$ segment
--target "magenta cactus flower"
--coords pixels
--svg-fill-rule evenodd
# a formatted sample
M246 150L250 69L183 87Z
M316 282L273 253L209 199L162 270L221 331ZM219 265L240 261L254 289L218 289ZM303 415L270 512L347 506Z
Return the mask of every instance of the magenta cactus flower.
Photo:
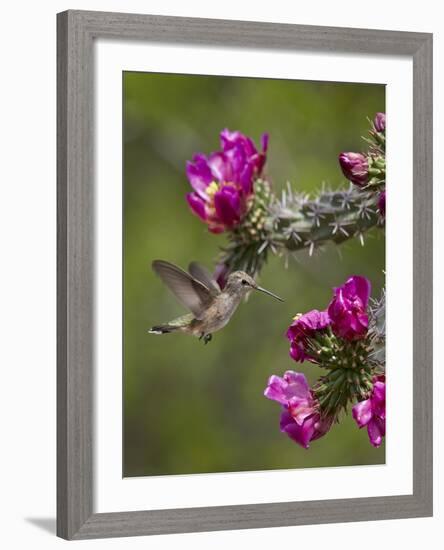
M316 332L324 329L330 325L330 319L327 311L312 310L302 315L297 315L288 329L286 334L291 343L290 346L290 356L296 361L302 362L306 360L316 363L316 359L311 356L307 344L307 338L315 336Z
M386 126L386 117L385 113L378 112L375 116L373 123L374 123L375 130L378 132L385 132Z
M379 447L385 435L386 421L386 391L385 376L382 375L375 378L372 393L369 398L354 405L352 409L352 415L359 428L367 427L368 435L371 444L375 447Z
M350 341L361 339L366 335L368 328L368 322L367 307L371 291L371 283L367 278L360 276L353 276L348 279L344 285L334 289L334 296L328 308L328 314L330 318L333 331L336 335Z
M262 150L259 152L250 138L237 131L232 132L226 129L220 133L221 150L210 154L207 158L203 153L194 154L192 161L187 162L186 171L189 182L193 188L193 192L187 194L187 200L192 211L208 225L208 229L214 233L219 233L237 226L248 210L249 200L254 191L254 182L262 173L266 159L266 154L268 146L268 135L264 134L261 139Z
M339 162L343 173L346 178L357 186L362 187L368 183L369 177L369 166L367 157L361 153L349 152L342 152L339 156Z
M381 216L385 216L386 208L386 194L385 190L381 192L378 199L378 209L381 215Z
M310 442L323 436L328 432L332 424L332 420L328 418L321 418L318 404L312 393L304 374L291 371L287 371L282 378L278 376L274 375L269 378L268 384L264 392L265 397L275 401L283 406L280 421L280 426L281 432L285 433L294 441L308 450Z

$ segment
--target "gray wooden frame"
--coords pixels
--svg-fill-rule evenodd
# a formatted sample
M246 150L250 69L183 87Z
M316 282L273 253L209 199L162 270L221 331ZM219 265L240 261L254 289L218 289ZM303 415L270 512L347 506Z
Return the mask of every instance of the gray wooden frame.
M432 509L432 34L339 28L81 11L66 11L57 16L58 76L58 166L58 250L57 463L57 532L60 537L73 539L235 529L430 516ZM413 495L302 502L294 502L109 513L94 513L93 508L93 283L94 261L93 110L93 43L96 38L135 39L153 42L253 47L257 48L344 52L406 56L413 59L414 123L413 167L414 173L414 302Z

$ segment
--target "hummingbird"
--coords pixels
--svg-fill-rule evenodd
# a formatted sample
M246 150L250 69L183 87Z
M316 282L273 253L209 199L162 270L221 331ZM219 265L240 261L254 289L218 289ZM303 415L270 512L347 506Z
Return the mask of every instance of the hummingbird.
M184 315L164 324L154 326L147 332L153 334L165 334L175 332L181 332L197 337L206 344L211 341L213 333L223 328L229 321L244 297L253 289L269 295L278 300L283 301L280 297L259 286L251 276L242 271L236 271L230 274L223 290L207 269L197 262L191 262L187 272L171 263L160 260L154 260L151 267L176 297L191 313Z

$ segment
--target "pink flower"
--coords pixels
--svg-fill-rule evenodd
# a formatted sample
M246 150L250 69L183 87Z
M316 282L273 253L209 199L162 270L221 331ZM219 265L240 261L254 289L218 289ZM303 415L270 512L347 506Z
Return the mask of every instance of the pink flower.
M385 435L386 423L386 393L385 376L380 376L375 378L372 393L369 399L357 403L352 409L352 413L353 417L360 428L367 426L368 436L371 444L375 447L379 447Z
M336 335L350 341L360 339L366 335L368 327L367 305L371 291L371 286L370 282L367 278L359 276L352 276L347 280L345 284L335 289L335 294L328 308L328 314L330 318L333 331Z
M324 329L331 323L327 311L312 310L302 315L296 316L287 331L287 338L291 341L290 350L290 356L296 361L304 362L302 361L307 360L313 362L317 362L314 358L310 356L310 352L307 345L307 338L315 336L316 332Z
M280 426L281 432L285 433L294 441L303 447L307 449L310 442L323 436L329 431L332 423L332 419L326 418L321 418L318 405L312 394L304 374L291 371L287 371L282 378L273 374L269 379L268 384L264 392L266 398L279 402L283 407L280 420Z
M262 151L258 152L252 140L239 132L226 129L220 133L221 150L210 154L207 158L203 153L194 154L192 161L187 162L186 171L189 182L193 188L193 192L187 194L187 200L190 207L195 214L207 223L209 230L214 233L219 233L237 226L241 221L248 209L248 200L252 195L254 191L253 185L256 178L260 177L266 160L266 154L268 146L268 135L264 134L261 139Z
M367 184L369 177L368 169L369 170L367 158L362 153L348 152L342 152L339 156L339 162L343 173L346 178L353 183L361 187Z

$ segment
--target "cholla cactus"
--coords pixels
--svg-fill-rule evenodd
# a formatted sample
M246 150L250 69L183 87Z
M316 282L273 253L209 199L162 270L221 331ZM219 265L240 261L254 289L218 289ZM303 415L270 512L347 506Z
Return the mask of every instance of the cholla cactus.
M193 190L186 196L191 209L207 226L211 233L227 233L229 242L223 249L215 275L222 288L230 271L242 270L254 275L260 272L270 254L283 256L305 249L312 255L315 249L328 242L337 244L356 237L364 244L364 233L375 227L383 227L385 219L385 114L377 112L365 141L368 147L366 152L344 152L339 155L339 164L350 186L336 190L322 190L314 198L293 190L289 183L279 199L273 192L264 172L268 146L268 134L262 136L260 152L251 139L237 131L222 130L220 137L221 150L206 156L198 152L187 165L187 175ZM359 427L367 427L370 443L376 447L381 444L385 433L385 294L378 301L370 299L371 283L363 276L353 276L334 291L334 295L326 310L297 314L287 332L292 360L297 362L308 361L324 369L324 373L310 389L303 373L288 371L282 377L271 375L264 395L282 405L280 428L292 439L307 449L310 442L327 434L331 428L352 405L352 415Z
M372 345L373 351L370 359L375 366L379 366L379 370L384 371L385 367L385 333L386 329L385 314L385 292L384 288L379 299L380 300L375 299L370 301L369 310L369 317L370 321L369 330L372 340Z
M322 245L328 242L339 244L352 238L358 238L363 245L365 233L375 227L383 227L385 217L385 115L379 112L372 123L369 135L365 140L368 144L368 153L340 153L339 162L344 174L350 182L350 187L336 191L323 189L314 197L294 191L289 183L279 198L272 192L269 183L261 176L255 179L244 215L228 233L228 244L224 246L219 262L229 271L240 269L248 272L253 275L259 273L271 253L279 256L292 254L305 248L311 254Z
M348 279L345 284L335 289L333 298L325 312L314 310L295 317L287 332L287 336L290 341L290 356L297 362L310 361L326 371L310 389L303 374L289 371L281 378L274 375L270 378L264 395L284 406L281 417L281 430L303 447L308 448L310 441L326 434L335 422L340 420L342 412L347 412L349 406L353 404L352 413L359 427L367 426L371 445L379 446L385 433L385 320L384 293L379 301L372 301L369 306L371 286L366 277L354 276Z

